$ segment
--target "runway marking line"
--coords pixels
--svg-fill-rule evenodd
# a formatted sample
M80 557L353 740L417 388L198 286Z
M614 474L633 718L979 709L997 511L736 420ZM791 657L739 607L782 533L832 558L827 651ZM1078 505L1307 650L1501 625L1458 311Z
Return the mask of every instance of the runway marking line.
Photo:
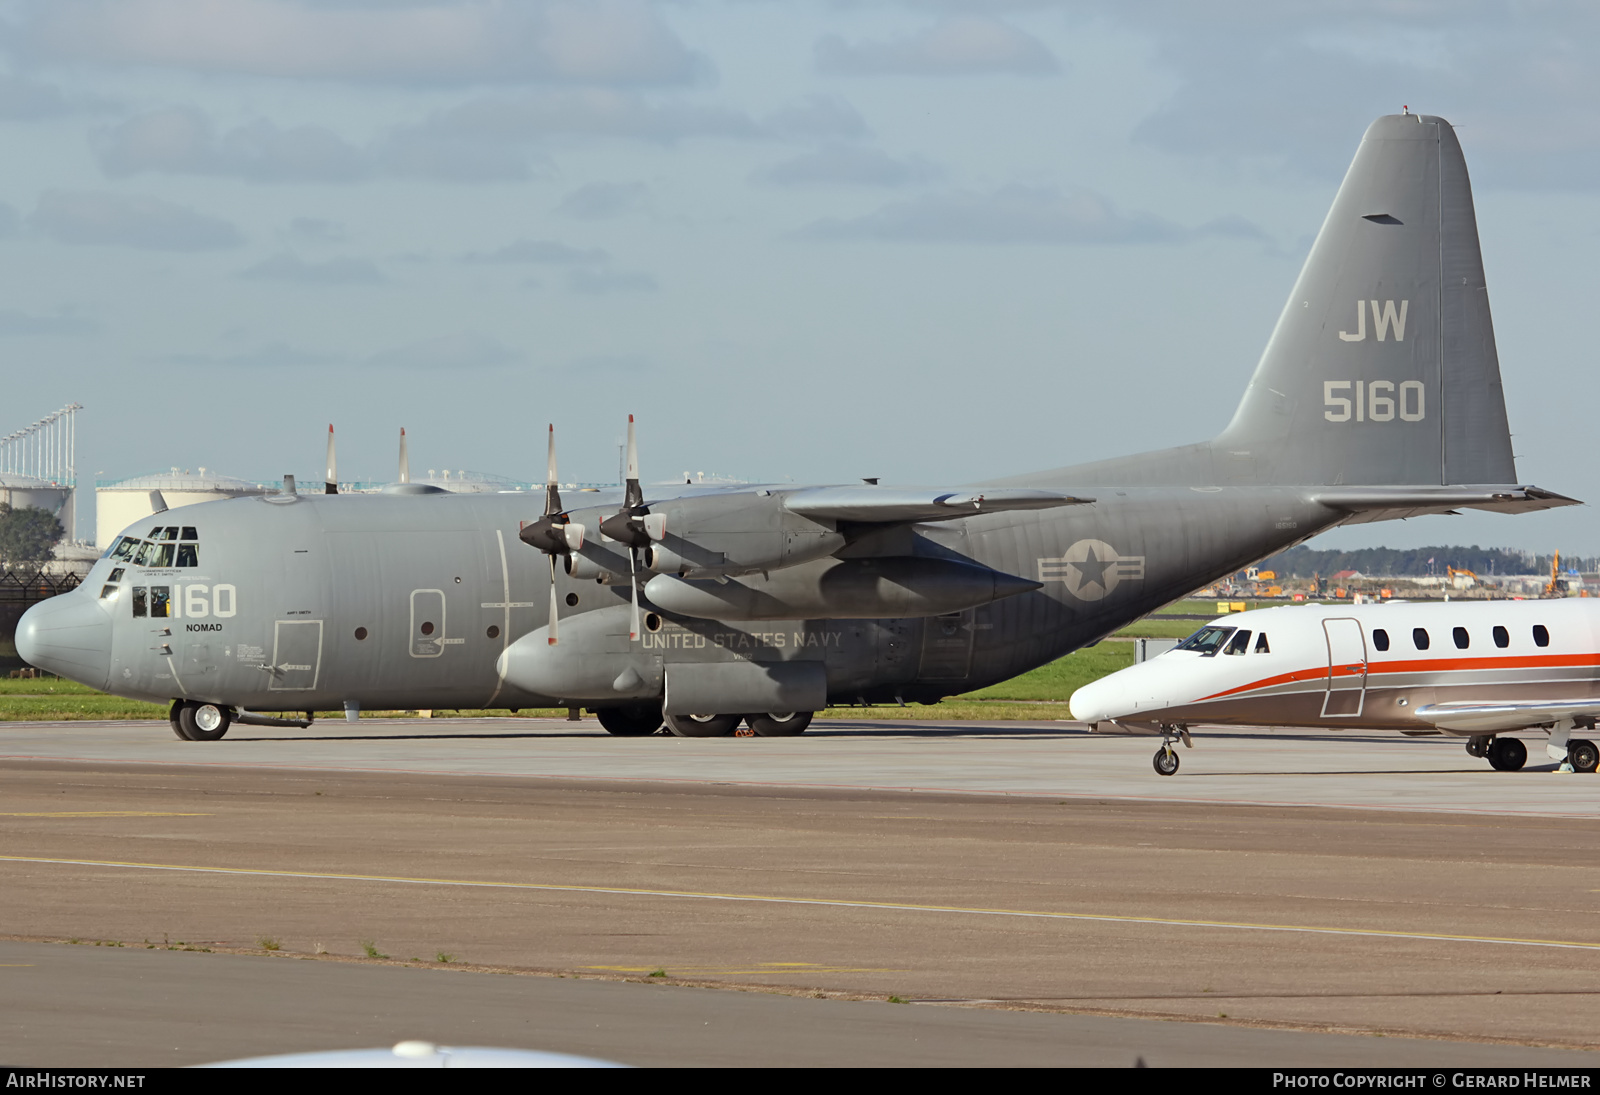
M0 862L46 864L293 879L369 882L377 883L691 899L717 901L1036 919L1333 935L1425 941L1461 942L1600 951L1600 942L1587 942L1372 929L1189 919L1167 917L1011 909L875 901L639 888L453 879L163 864L0 855Z
M212 816L207 813L180 812L126 811L57 811L53 812L10 812L0 813L0 817L37 818L103 818L126 817L179 817Z

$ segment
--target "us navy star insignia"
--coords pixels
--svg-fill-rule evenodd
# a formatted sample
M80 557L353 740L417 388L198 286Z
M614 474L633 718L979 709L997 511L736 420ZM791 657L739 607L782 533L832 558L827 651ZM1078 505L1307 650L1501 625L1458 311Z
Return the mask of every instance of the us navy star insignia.
M1043 583L1062 582L1071 596L1084 601L1097 601L1108 595L1124 580L1142 580L1145 575L1145 556L1122 556L1111 544L1099 540L1085 539L1072 544L1061 557L1038 559L1038 580Z

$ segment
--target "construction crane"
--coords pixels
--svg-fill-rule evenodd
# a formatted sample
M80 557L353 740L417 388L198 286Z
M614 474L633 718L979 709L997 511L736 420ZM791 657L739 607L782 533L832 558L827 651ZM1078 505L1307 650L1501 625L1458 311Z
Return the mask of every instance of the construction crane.
M1559 571L1560 555L1558 550L1553 556L1550 581L1545 588L1544 597L1556 597L1566 595L1565 583L1560 580Z

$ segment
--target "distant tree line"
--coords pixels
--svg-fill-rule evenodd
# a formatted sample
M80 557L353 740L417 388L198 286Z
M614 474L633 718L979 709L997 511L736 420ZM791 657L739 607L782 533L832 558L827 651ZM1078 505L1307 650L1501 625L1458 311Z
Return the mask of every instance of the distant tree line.
M13 507L6 503L0 503L0 564L10 567L41 563L50 559L54 545L62 538L65 530L57 518L47 510L35 507Z
M1365 575L1395 577L1421 577L1447 574L1447 566L1472 571L1481 577L1510 574L1549 574L1552 554L1539 554L1511 549L1486 549L1473 545L1424 547L1412 549L1371 548L1352 550L1317 550L1301 546L1264 560L1259 567L1274 571L1281 577L1310 578L1314 573L1326 577L1344 570L1355 570ZM1600 558L1561 554L1561 569L1590 572L1600 568Z

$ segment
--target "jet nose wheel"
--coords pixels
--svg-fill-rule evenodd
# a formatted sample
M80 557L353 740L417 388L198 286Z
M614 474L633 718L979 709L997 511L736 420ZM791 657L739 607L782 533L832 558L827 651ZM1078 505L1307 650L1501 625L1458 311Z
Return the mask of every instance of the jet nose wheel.
M185 701L176 711L176 730L182 738L192 741L213 741L222 738L227 732L231 724L231 714L228 709L216 704Z
M1575 772L1590 773L1595 772L1600 765L1600 751L1594 742L1584 739L1576 739L1569 742L1568 753L1568 760Z
M1153 767L1156 773L1163 776L1172 776L1179 770L1180 764L1178 755L1170 746L1165 744L1155 754L1153 760Z

